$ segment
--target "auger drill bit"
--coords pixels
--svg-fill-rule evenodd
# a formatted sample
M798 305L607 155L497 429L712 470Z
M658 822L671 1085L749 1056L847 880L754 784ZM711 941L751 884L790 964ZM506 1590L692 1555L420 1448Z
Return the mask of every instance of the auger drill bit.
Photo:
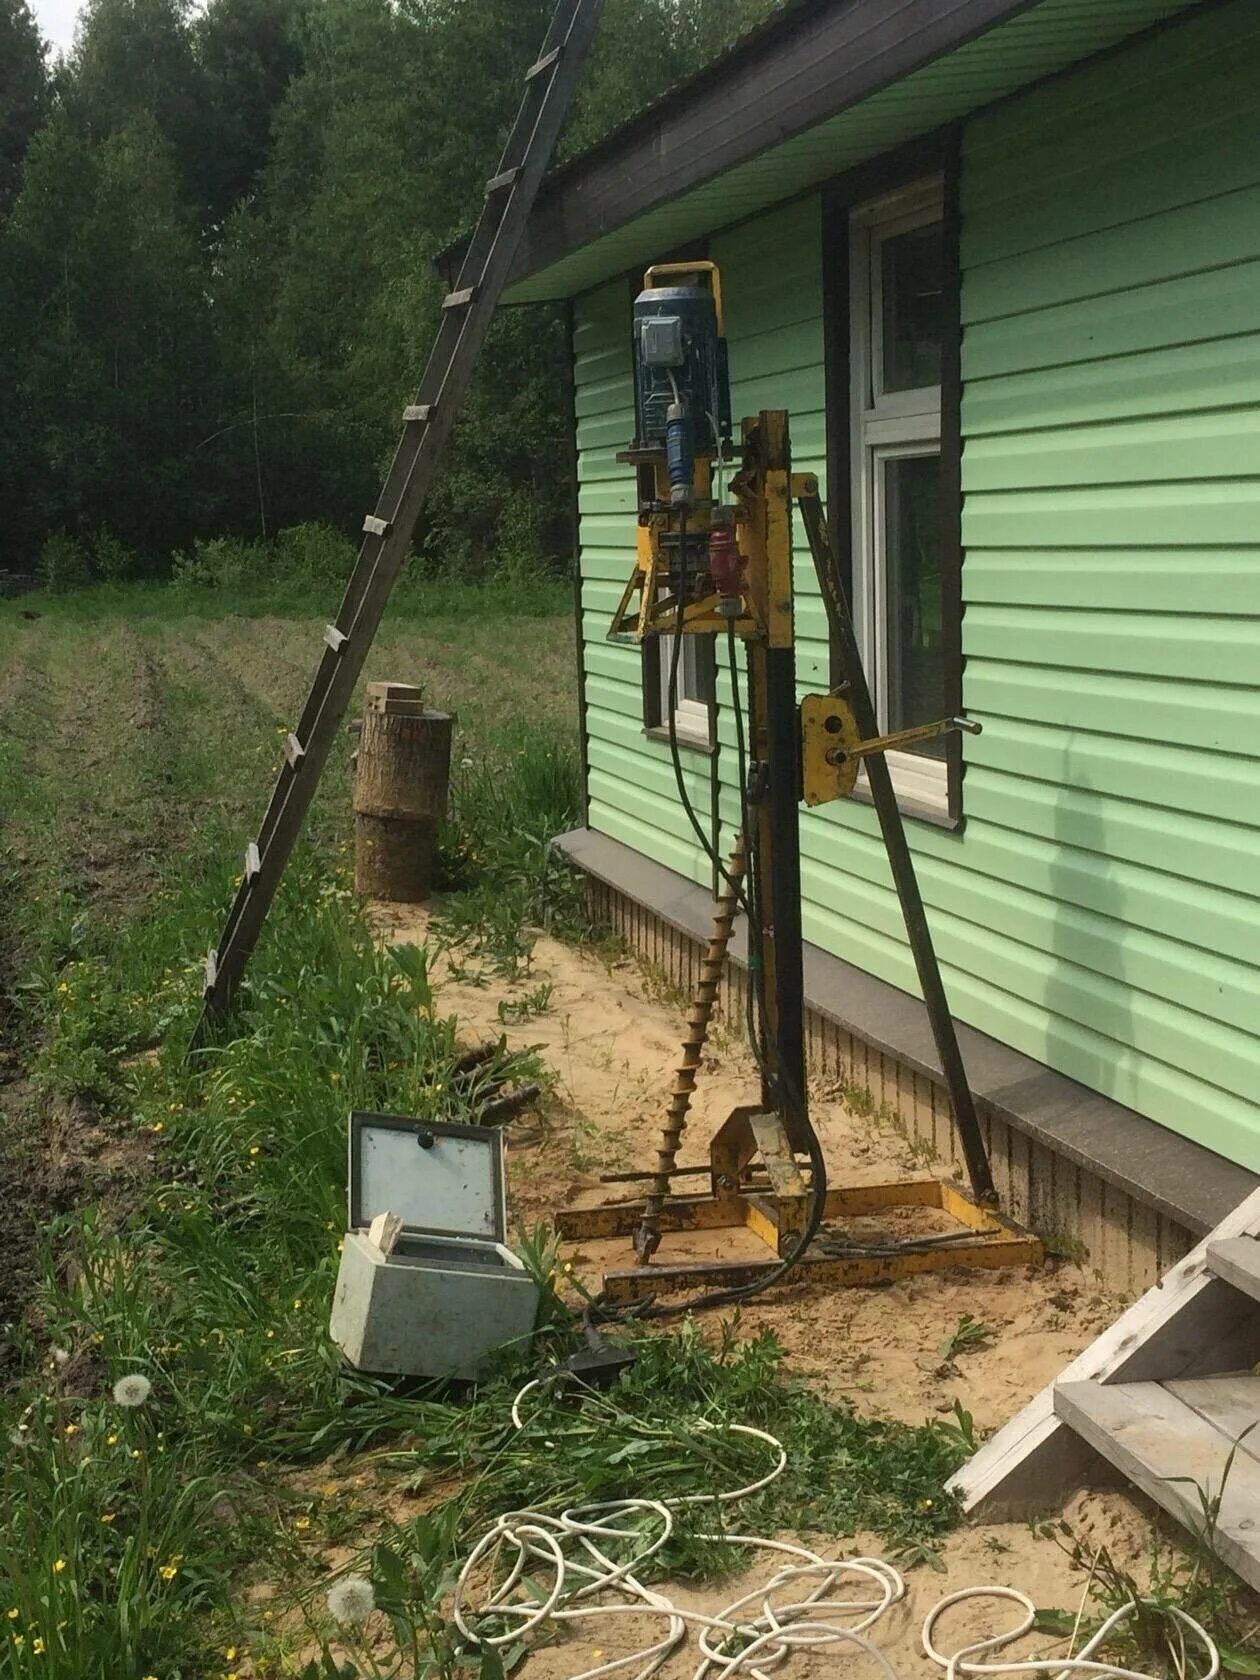
M643 1217L635 1235L635 1252L641 1264L647 1264L660 1244L659 1218L667 1199L714 1007L726 960L746 864L745 836L738 834L718 898L714 924L691 1005L681 1059L676 1071L653 1177L646 1198Z

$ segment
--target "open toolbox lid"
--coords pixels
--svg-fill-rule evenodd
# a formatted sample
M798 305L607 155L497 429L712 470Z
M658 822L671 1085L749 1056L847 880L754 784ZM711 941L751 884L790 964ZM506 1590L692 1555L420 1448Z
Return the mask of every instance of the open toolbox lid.
M417 1234L473 1238L501 1243L506 1239L506 1208L502 1129L425 1121L415 1117L352 1111L349 1123L348 1212L350 1230L365 1229L378 1214L389 1211L401 1216L406 1231Z

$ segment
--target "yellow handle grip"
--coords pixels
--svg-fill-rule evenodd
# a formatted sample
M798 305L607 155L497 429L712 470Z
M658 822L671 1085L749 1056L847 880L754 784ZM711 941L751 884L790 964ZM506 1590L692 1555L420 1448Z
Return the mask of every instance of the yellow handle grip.
M725 337L724 313L720 273L717 265L711 261L699 260L690 262L671 262L650 266L644 273L644 289L651 289L663 282L663 277L673 277L683 275L707 274L714 299L718 333Z

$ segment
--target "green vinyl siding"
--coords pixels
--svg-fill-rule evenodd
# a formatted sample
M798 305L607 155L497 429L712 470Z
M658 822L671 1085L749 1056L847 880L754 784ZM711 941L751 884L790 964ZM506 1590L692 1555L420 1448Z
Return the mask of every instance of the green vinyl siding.
M1260 1169L1260 101L1260 12L1239 3L1203 13L968 122L963 147L964 702L985 733L965 740L964 830L910 825L921 881L956 1013L982 1030L1246 1165ZM630 286L622 280L578 301L576 341L592 825L700 882L710 874L678 805L666 748L642 736L639 654L602 641L609 614L634 558L633 476L612 461L633 430L628 339ZM734 413L789 407L796 466L824 474L821 204L810 198L709 239L727 298ZM872 811L849 801L802 817L804 924L808 939L909 991L916 986ZM828 683L824 623L797 525L801 688ZM721 660L719 678L720 806L726 838L737 820L730 691ZM691 795L708 822L711 760L685 752Z

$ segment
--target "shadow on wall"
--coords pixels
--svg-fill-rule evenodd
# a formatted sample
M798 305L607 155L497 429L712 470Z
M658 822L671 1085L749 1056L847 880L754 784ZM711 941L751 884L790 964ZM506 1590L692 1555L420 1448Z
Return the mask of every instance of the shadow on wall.
M1065 759L1062 791L1055 813L1056 854L1050 873L1054 909L1050 951L1052 970L1046 992L1048 1065L1096 1091L1123 1103L1131 1101L1130 1080L1135 1058L1131 993L1124 970L1125 908L1123 892L1112 882L1113 861L1108 854L1104 823L1090 779L1074 762L1070 738ZM1100 979L1099 959L1090 959L1087 948L1096 939L1112 944L1105 998L1082 991L1082 983ZM1088 910L1077 904L1081 871L1087 869L1096 887ZM1083 942L1071 912L1090 916L1092 939Z

